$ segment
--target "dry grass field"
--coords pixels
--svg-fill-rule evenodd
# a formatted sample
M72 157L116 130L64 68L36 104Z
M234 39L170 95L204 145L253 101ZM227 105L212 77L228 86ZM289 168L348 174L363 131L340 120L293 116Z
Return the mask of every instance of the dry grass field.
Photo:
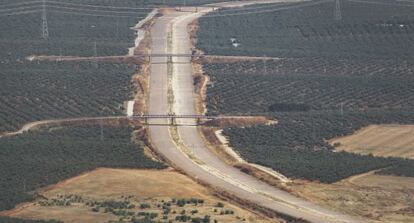
M400 157L414 159L414 125L371 125L356 132L355 134L330 140L329 142L333 145L337 144L336 149L339 151L344 151L362 154L372 154L376 156L389 157L391 156L396 157Z
M363 216L371 219L373 223L385 222L389 223L414 222L414 178L378 175L372 172L354 176L333 184L329 184L306 183L295 187L299 194L322 205L331 207L349 214ZM356 153L361 154L371 154L376 156L389 157L400 157L414 159L414 125L372 125L358 131L352 135L336 138L329 141L330 145L335 145L336 150Z
M193 218L198 217L202 218L207 215L219 222L275 222L247 211L239 208L214 196L205 188L183 175L172 170L145 170L100 168L96 170L65 181L51 187L42 189L41 194L44 198L40 198L33 203L27 205L23 208L9 212L9 216L31 219L58 219L67 223L84 222L97 223L113 221L128 221L133 218L143 218L145 213L158 213L152 220L165 220L164 216L170 220L184 214ZM107 208L116 202L135 206L122 209L113 209L117 214ZM202 200L202 203L195 204L187 202L192 198ZM176 205L179 199L186 199L187 203L182 206ZM169 210L166 215L164 211L167 205ZM61 204L70 201L69 205ZM220 201L224 206L217 205ZM142 204L149 205L142 208ZM99 210L93 210L96 206ZM134 216L127 213L132 212ZM142 215L138 216L141 211Z
M302 196L307 198L314 202L326 207L330 207L339 211L353 215L366 217L372 223L403 223L414 222L414 178L387 176L377 175L371 172L355 176L333 184L305 183L293 186L293 189Z

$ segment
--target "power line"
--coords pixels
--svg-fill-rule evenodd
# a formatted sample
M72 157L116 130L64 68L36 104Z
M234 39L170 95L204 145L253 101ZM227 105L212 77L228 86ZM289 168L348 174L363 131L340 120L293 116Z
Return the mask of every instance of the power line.
M25 11L15 12L4 14L0 14L0 17L5 16L21 15L28 14L32 14L41 12L41 9L37 10L31 10Z
M80 15L89 16L104 17L121 18L136 18L140 19L141 18L146 18L144 17L135 17L132 15L118 15L100 14L87 13L81 12L75 12L65 11L49 9L48 11L51 12L53 12L61 14Z
M305 2L301 2L281 3L264 3L250 6L236 7L238 8L230 7L224 7L220 9L220 11L225 12L229 12L231 13L236 12L249 11L253 10L264 9L268 10L277 7L275 8L288 7L301 7L310 4L316 4L314 3L333 1L331 0L324 0L326 1L320 0L313 0L311 1Z
M146 17L138 16L140 17L135 17L132 15L119 15L101 14L80 12L68 11L64 11L56 9L49 9L47 10L50 14L50 12L53 12L61 14L79 15L90 16L103 17L122 18L144 18ZM36 10L19 11L2 14L0 14L0 18L2 16L7 16L18 15L27 14L38 13L44 11L40 8Z
M358 3L362 3L378 5L394 6L407 7L414 7L414 4L400 4L384 2L379 2L363 0L347 0L350 2Z
M298 4L285 6L276 5L272 6L266 6L252 7L240 9L234 9L230 11L233 13L226 13L224 9L224 14L208 15L202 16L205 18L217 17L232 16L251 14L265 13L274 12L304 7L316 5L332 1L333 0L323 0L319 1L314 1L314 2ZM71 11L79 11L103 13L110 13L131 14L135 12L117 11L111 11L95 9L77 8L62 6L45 5L49 8L49 11L59 12L69 14L89 15L93 16L112 17L132 17L125 15L98 15L89 13L77 12L70 12L58 10L53 9L65 9ZM79 4L67 3L62 3L67 5L90 6L100 8L104 8L104 6L96 6ZM26 14L30 12L15 12L17 13L0 14L0 16L12 15ZM61 2L47 1L43 0L42 3L54 3L61 4ZM21 9L27 9L25 8L34 9L32 7L37 7L35 6L26 6ZM14 9L5 9L6 11L13 10L19 10L19 7ZM278 8L269 9L269 7L276 7ZM35 10L31 10L30 13L36 12ZM142 9L153 9L151 8L139 8ZM257 9L266 8L263 10L257 10ZM125 8L123 7L113 7L116 8ZM37 1L31 2L36 3ZM110 7L105 7L106 8L112 8ZM251 11L256 10L258 11Z
M42 4L43 2L43 0L42 1L38 1L26 2L15 3L7 4L0 5L0 8L7 7L11 7L24 5L33 4L40 4L38 3Z
M132 7L112 6L96 5L84 4L80 4L64 2L52 1L48 1L46 0L46 3L53 4L68 5L84 7L102 8L111 9L116 9L135 10L151 10L155 8L153 7ZM4 5L0 5L0 8L14 7L17 6L35 4L42 4L43 2L43 0L41 1L35 1L27 2L15 3Z
M201 18L205 18L222 17L230 16L234 16L252 14L262 14L274 12L283 11L287 10L300 8L305 7L313 6L329 2L333 1L331 0L323 0L319 1L315 1L307 3L297 4L293 5L283 6L276 5L277 8L273 9L268 8L272 6L265 7L267 8L263 10L251 11L248 10L256 10L256 8L239 9L246 12L234 13L230 13L226 14L227 13L220 14L220 12L217 12L217 14L206 15ZM236 11L232 10L232 12Z
M153 7L141 7L137 8L135 7L131 7L113 6L107 6L97 5L83 4L79 4L63 2L51 1L47 1L48 3L57 4L70 5L84 7L104 8L110 9L110 8L114 9L118 9L135 10L151 10L155 8Z
M125 14L135 14L133 15L142 14L147 14L149 13L143 12L138 12L140 13L134 12L122 11L106 10L96 9L78 8L62 6L47 5L48 8L63 9L79 11L95 12L108 13Z
M43 5L44 4L38 4L40 5L26 6L25 6L17 8L1 9L0 8L0 12L5 12L14 11L18 10L17 11L27 10L40 9L38 10L42 9Z
M117 8L105 7L105 9L109 9L111 10L96 9L96 7L91 8L87 8L87 4L86 7L82 5L76 5L81 7L73 7L62 5L51 5L50 1L42 0L44 1L36 2L31 2L34 3L39 3L41 4L32 5L28 5L26 4L19 7L11 8L2 8L0 5L0 12L7 12L7 14L1 14L4 15L14 14L25 12L29 10L31 11L38 10L43 10L44 6L49 9L65 9L71 11L80 11L91 12L104 13L106 16L108 13L121 14L145 15L148 13L144 11L138 11L114 10L115 9L119 9ZM53 1L52 4L56 4ZM153 8L149 8L147 9L151 9Z

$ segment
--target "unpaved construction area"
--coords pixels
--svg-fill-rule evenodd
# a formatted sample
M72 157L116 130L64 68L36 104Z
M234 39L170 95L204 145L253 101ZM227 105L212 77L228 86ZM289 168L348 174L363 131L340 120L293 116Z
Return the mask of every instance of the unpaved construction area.
M414 178L375 175L373 172L370 173L354 176L334 184L323 184L312 182L307 182L293 186L292 189L303 196L316 203L352 215L364 216L370 220L366 222L378 223L383 222L389 223L414 222Z
M368 154L372 154L376 156L389 157L400 157L414 159L414 125L371 125L356 132L355 134L330 140L330 143L335 146L337 151L344 151L367 155Z
M45 199L40 198L33 203L18 211L11 211L9 216L32 219L57 219L66 222L85 222L98 223L122 219L126 220L144 218L152 215L154 221L170 219L175 221L177 216L187 216L191 219L199 217L203 219L206 215L210 215L211 223L215 218L219 222L278 222L274 219L269 220L219 199L209 192L207 188L201 186L187 177L173 170L151 170L117 169L100 168L94 171L81 175L44 189L40 193Z

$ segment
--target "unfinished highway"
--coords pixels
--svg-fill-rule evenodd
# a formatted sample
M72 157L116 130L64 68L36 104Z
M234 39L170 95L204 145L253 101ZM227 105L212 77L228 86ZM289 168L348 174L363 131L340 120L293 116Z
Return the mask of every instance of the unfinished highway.
M191 126L195 120L188 119L176 120L181 124L191 124L184 126L178 126L173 128L168 126L168 119L149 120L150 124L166 124L164 125L149 125L149 132L151 141L157 152L177 168L196 179L234 196L280 213L307 220L316 223L348 223L365 222L356 218L338 213L316 205L267 184L225 163L208 150L203 141L196 126ZM172 63L167 63L167 58L163 57L152 58L151 69L148 114L167 114L173 111L176 115L185 114L196 114L192 69L190 58L186 57L173 58ZM152 54L191 54L191 45L187 28L189 23L211 10L207 8L197 12L184 12L172 11L160 17L156 18L151 30L152 46ZM230 3L234 6L246 3ZM176 142L178 137L181 143Z

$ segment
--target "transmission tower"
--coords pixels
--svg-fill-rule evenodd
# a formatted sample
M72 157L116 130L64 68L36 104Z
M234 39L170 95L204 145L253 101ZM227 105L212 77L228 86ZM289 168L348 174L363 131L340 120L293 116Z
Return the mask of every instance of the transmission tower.
M336 0L335 3L334 19L337 21L343 20L342 19L341 8L340 1L341 0Z
M46 5L46 0L43 0L42 3L43 3L42 18L42 35L43 39L47 39L49 38L49 34L47 18Z

